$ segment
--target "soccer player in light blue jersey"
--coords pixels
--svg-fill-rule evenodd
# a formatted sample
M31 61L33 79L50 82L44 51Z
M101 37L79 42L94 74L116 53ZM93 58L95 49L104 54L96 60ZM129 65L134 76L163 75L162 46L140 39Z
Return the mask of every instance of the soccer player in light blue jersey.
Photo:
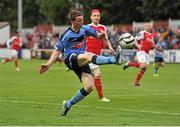
M158 47L161 49L162 49L161 51L155 49L155 53L154 62L153 67L154 65L154 75L155 77L159 77L158 72L158 71L160 67L164 67L165 64L163 56L164 54L164 50L163 49L166 49L167 47L166 43L164 42L162 37L160 37L159 40L156 45Z
M85 38L87 36L92 36L96 38L104 39L105 38L105 34L103 31L99 33L95 30L86 25L83 25L83 15L80 11L74 10L73 10L69 12L68 18L71 24L71 26L62 34L60 38L57 42L55 46L55 49L47 63L41 65L39 69L39 73L41 74L48 70L53 63L57 60L59 55L63 54L64 63L69 69L73 70L83 84L83 88L82 88L75 93L75 94L71 99L63 101L62 111L60 113L61 116L65 116L71 107L72 106L81 100L85 97L93 90L94 84L93 76L92 76L90 68L88 64L93 63L98 65L107 64L118 64L122 52L120 48L117 48L117 49L114 56L109 57L99 56L92 53L86 52L85 51L85 45L86 47Z

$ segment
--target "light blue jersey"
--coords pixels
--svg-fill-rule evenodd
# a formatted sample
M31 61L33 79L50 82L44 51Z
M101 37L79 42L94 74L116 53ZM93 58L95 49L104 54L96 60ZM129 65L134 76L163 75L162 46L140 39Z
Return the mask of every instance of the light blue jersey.
M86 25L83 25L78 32L74 32L71 28L69 28L63 33L58 41L55 46L55 49L62 52L65 60L71 53L81 54L85 52L85 48L86 44L85 40L86 36L90 36L97 37L97 33L96 30L95 30L90 27Z
M164 52L162 51L158 51L160 50L155 49L155 57L163 58L163 56ZM166 43L164 42L159 42L155 45L163 49L166 49Z

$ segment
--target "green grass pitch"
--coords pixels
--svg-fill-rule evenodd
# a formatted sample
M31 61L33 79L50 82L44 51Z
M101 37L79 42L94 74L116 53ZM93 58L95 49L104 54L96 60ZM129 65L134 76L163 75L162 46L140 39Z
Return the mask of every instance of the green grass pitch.
M160 77L153 77L152 68L151 64L141 81L141 87L134 87L132 84L138 70L135 68L131 68L124 71L122 70L122 66L116 65L105 65L101 66L103 87L105 96L112 100L109 102L101 102L97 99L97 95L95 90L81 102L71 108L66 117L59 116L59 112L61 108L63 100L68 99L73 96L76 91L82 87L82 85L72 71L66 72L65 66L55 63L49 71L43 75L38 75L37 71L40 64L46 62L43 60L20 60L21 71L16 73L13 63L8 63L0 66L0 126L6 125L13 126L11 125L24 126L26 125L31 126L46 126L44 125L53 126L69 126L74 125L78 126L89 125L89 126L102 125L108 126L119 125L123 126L128 125L146 126L147 125L154 126L152 125L167 126L180 125L180 64L166 64L166 68L160 68L159 73Z

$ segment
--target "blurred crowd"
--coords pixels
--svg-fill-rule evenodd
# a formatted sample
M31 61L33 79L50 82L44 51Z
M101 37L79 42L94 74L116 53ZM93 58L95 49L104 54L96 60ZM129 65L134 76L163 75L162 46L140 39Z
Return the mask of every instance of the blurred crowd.
M24 41L27 41L23 43L23 47L21 48L34 49L53 49L55 44L59 37L59 33L53 31L52 25L48 24L43 24L35 26L32 33L26 33L24 39L25 37ZM164 41L162 42L166 44L166 49L180 49L180 27L179 27L174 31L170 29L167 29L160 27L159 28L153 29L152 34L153 32L155 44L156 43L159 41ZM120 28L115 26L114 25L113 30L108 30L108 35L109 39L112 44L113 48L115 48L117 47L119 38L123 33L128 32L136 36L137 34L140 30L134 30L134 31L124 28L126 27Z
M154 30L153 28L152 33L154 37L154 42L157 43L159 41L163 43L165 43L166 50L167 49L180 49L180 27L179 27L174 31L170 29L166 29L161 27L155 29ZM114 31L108 31L108 35L113 47L113 48L117 47L119 38L122 34L128 32L135 36L138 35L136 34L142 30L138 29L140 30L133 30L135 31L129 30L128 30L125 28L120 29L117 27L116 27L112 30Z
M34 49L50 49L54 48L54 46L59 37L59 33L54 32L51 24L41 24L36 26L35 26L33 30L33 33L29 33L25 34L25 38L24 40L26 41L23 46L23 48Z

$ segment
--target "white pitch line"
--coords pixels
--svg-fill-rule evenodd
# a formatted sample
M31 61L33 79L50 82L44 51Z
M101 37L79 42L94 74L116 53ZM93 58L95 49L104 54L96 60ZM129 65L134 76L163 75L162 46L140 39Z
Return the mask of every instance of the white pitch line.
M134 94L132 95L108 95L111 96L118 96L122 97L120 96L125 97L135 97L148 96L180 96L180 94L140 94L138 95Z
M36 104L49 105L60 105L62 104L50 103L39 102L29 101L18 101L4 100L0 100L0 101L4 102L2 101L6 102L11 103L19 103L32 104Z
M136 97L151 96L180 96L180 94L143 94L135 95L137 94L132 95L134 94L130 95L124 95L126 94L122 95L124 94L120 95L114 94L115 95L109 94L110 95L107 94L108 97ZM6 98L49 98L58 97L56 96L37 96L29 97L23 96L25 97L21 96L9 96ZM1 95L0 98L2 97Z
M91 109L95 108L97 109L112 110L117 110L130 112L143 113L155 114L166 115L176 116L180 116L180 113L169 113L154 111L140 110L127 109L123 108L111 108L101 107L97 107L82 105L75 105L75 107L88 108L93 108ZM14 103L18 103L33 104L48 105L52 105L59 106L63 104L51 103L38 102L28 101L18 101L4 100L0 100L1 102L5 101L3 102Z
M10 96L6 97L3 98L7 98L5 99L14 98L52 98L56 97L57 99L57 96L28 96L30 97L24 96ZM3 96L0 96L1 99L2 97Z

